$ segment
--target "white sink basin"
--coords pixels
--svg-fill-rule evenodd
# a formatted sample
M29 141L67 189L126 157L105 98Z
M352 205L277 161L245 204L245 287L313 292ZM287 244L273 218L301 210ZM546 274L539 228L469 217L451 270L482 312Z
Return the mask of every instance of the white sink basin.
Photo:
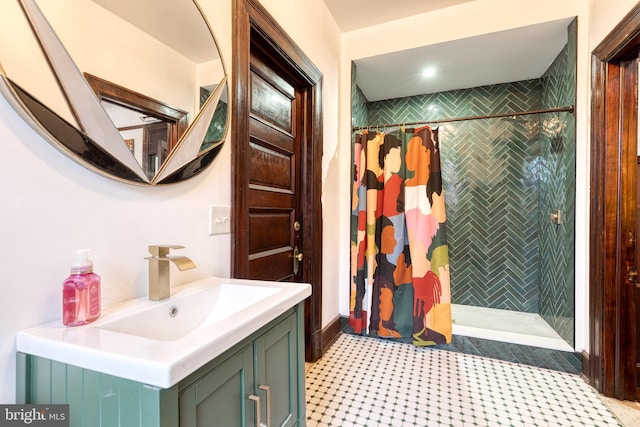
M66 327L59 321L20 332L17 336L17 350L26 353L163 388L170 387L306 298L312 293L310 284L229 279L211 277L171 289L171 298L160 302L150 301L145 297L125 302L104 310L102 316L94 323L77 327Z
M265 286L221 283L221 284L200 289L195 292L184 292L162 302L151 302L147 308L115 317L114 320L99 323L97 327L107 330L159 340L176 340L207 326L230 317L247 308L264 300L270 296L282 291L282 288Z

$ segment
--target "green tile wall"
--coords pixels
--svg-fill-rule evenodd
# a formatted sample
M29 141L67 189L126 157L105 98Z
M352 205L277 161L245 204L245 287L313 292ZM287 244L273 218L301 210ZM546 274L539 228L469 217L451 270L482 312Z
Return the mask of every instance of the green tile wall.
M574 114L553 113L542 116L540 124L541 158L539 205L540 210L539 223L540 278L539 291L540 306L539 313L568 343L574 345L574 292L575 288L574 259L575 224L575 149L576 143ZM561 105L575 105L576 87L576 21L569 26L569 42L541 79L543 108ZM561 210L562 222L557 225L552 223L547 216L555 210Z
M369 123L368 116L368 101L356 83L355 79L357 70L356 65L352 62L352 92L351 90L352 97L351 108L352 122L352 126L365 126Z
M452 302L461 304L538 313L569 343L573 344L574 318L573 292L574 286L575 117L565 112L509 118L446 123L439 124L442 155L442 170L447 208L447 232L450 254ZM539 79L374 102L368 102L354 82L352 93L352 124L356 126L423 121L437 119L530 110L575 104L575 24L570 29L569 43L543 76ZM558 226L550 223L548 214L556 209L562 209L563 223Z
M201 151L218 142L221 141L224 135L225 126L227 126L228 116L227 114L228 106L226 102L220 99L216 108L205 137L205 141L200 149ZM202 107L210 95L211 91L202 87L200 89L200 106Z
M452 299L453 303L529 312L538 312L538 207L539 145L537 119L529 120L490 119L440 124L441 160L447 210L447 234L449 245ZM526 81L375 102L369 105L370 124L407 122L450 117L458 117L540 109L541 85L539 80Z

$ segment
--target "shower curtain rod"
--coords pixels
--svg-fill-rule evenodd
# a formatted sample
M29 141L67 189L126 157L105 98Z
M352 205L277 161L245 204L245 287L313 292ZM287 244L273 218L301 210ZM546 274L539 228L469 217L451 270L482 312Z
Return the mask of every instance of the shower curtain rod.
M396 127L433 124L473 120L496 118L512 117L537 114L556 112L567 112L574 113L574 106L571 105L566 107L560 107L538 110L523 111L479 116L471 116L454 118L450 118L415 122L409 122L392 124L361 126L356 126L352 128L352 131L362 130L376 128Z

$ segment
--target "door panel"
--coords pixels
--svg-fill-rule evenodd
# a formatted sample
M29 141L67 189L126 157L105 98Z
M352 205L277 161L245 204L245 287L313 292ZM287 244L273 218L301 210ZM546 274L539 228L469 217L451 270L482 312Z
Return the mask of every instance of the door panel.
M275 206L286 206L293 203L293 194L282 193L278 193L276 188L270 188L262 189L256 185L254 185L251 193L253 202L255 206L262 206L266 207Z
M287 132L272 125L273 124L264 123L267 118L261 118L258 116L254 116L255 120L250 123L254 126L251 131L252 139L260 141L266 146L271 145L273 150L277 151L279 150L285 153L289 152L293 152L294 148L293 136L291 132Z
M624 307L619 310L616 337L618 352L616 356L618 360L618 378L616 382L617 394L624 396L635 397L637 390L636 377L636 358L635 351L637 336L635 329L635 308L632 302L635 298L636 280L635 237L636 215L636 184L637 146L637 94L638 70L637 59L621 63L620 71L621 75L621 108L626 111L620 117L619 123L623 128L623 134L620 140L621 151L620 168L620 174L621 198L618 212L620 224L620 255L624 275L617 290L619 299L630 301ZM629 350L622 350L627 346Z
M277 191L293 193L294 190L292 180L292 161L296 161L290 153L279 153L273 150L264 143L257 143L253 139L250 146L252 168L250 172L250 188L257 188L264 187L268 191Z
M297 219L300 204L298 191L299 173L299 142L297 125L299 118L295 116L299 99L296 95L296 89L269 67L260 52L251 52L251 71L249 135L250 140L249 151L248 230L249 234L248 249L249 277L253 279L294 281L298 279L293 273L293 262L292 253L300 238L292 226Z
M289 280L293 282L292 255L292 250L288 248L282 248L280 253L276 250L251 256L249 260L249 277L258 280L285 281Z
M285 210L279 211L270 210L262 212L256 210L250 219L250 228L258 232L252 233L252 237L250 249L251 254L264 251L293 246L293 242L290 231L292 227L292 213Z
M260 69L268 76L268 81L254 71L258 64L254 61L252 64L253 72L251 76L251 113L263 120L273 125L283 131L291 133L293 121L292 113L293 107L291 102L294 98L294 88L276 76L273 76L271 71L264 68ZM265 67L263 63L259 65Z

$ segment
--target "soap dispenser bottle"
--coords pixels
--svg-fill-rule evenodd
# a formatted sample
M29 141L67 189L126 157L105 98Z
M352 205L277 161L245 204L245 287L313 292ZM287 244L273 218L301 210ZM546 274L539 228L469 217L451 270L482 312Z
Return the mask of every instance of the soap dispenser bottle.
M63 282L63 324L69 326L77 326L86 324L94 321L100 316L101 310L101 305L100 278L97 274L93 273L93 264L88 258L89 249L77 250L75 260L71 267L71 275Z

